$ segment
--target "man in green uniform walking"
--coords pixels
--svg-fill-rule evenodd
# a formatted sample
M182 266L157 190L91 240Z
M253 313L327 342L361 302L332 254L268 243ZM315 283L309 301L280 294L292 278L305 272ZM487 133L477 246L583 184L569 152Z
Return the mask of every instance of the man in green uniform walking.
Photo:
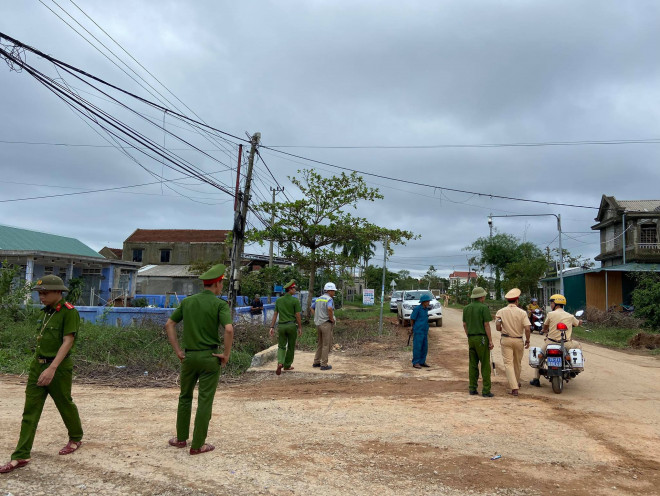
M74 347L76 335L79 329L80 317L74 306L62 298L62 291L68 291L61 278L53 275L47 275L38 281L35 290L39 292L40 302L45 305L42 316L39 321L35 355L31 363L25 395L25 403L19 440L10 462L0 468L0 474L28 465L37 427L47 396L51 396L68 430L69 441L66 446L59 451L60 456L74 453L81 445L83 434L80 417L76 406L71 396L73 368L73 362L70 354Z
M229 305L217 296L222 294L225 265L217 264L199 277L203 281L204 291L184 299L168 320L165 326L169 341L182 364L180 377L181 389L178 406L176 428L177 436L169 440L169 445L180 448L186 447L189 436L193 393L196 384L199 380L198 405L195 419L190 456L213 451L215 447L205 442L211 417L214 398L218 383L221 367L226 365L230 356L234 333ZM176 323L184 320L183 339L183 351L179 345L176 333ZM224 354L217 353L220 344L219 331L220 327L224 327Z
M492 318L488 306L484 303L487 293L482 287L474 287L471 296L472 302L463 309L463 328L468 339L469 349L469 395L478 395L477 386L479 375L479 363L481 367L482 382L482 397L493 397L491 390L490 350L494 347L491 335L490 324Z
M286 371L293 370L292 364L294 359L295 347L297 336L302 336L302 328L301 313L302 309L300 300L295 297L296 289L295 281L292 280L284 286L286 294L276 300L274 313L271 326L269 332L272 338L274 334L274 329L279 314L278 337L278 363L276 371L277 376L281 374L282 368ZM298 331L296 336L296 324Z

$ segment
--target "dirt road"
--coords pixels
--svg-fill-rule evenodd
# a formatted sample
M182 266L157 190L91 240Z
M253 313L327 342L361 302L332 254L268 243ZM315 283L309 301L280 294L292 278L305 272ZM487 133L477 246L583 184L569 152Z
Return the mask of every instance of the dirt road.
M310 354L297 353L294 371L275 377L272 364L249 372L240 384L219 386L208 439L218 447L214 453L190 458L185 451L167 447L167 439L174 434L177 389L122 389L76 384L73 389L85 426L85 444L77 454L63 458L56 454L67 436L52 402L48 401L37 436L31 465L0 478L0 494L27 495L91 494L106 495L142 494L147 495L268 494L373 495L428 494L453 495L660 494L660 361L655 358L626 354L584 344L587 371L566 386L562 395L554 395L547 381L541 389L524 385L517 400L506 394L498 343L494 355L499 374L494 376L493 399L467 395L467 353L458 311L446 309L443 328L431 328L429 361L433 366L429 371L412 370L403 332L398 340L331 355L332 375L312 368ZM23 399L24 379L0 375L0 462L8 459L18 435ZM532 378L532 369L523 365L525 382Z

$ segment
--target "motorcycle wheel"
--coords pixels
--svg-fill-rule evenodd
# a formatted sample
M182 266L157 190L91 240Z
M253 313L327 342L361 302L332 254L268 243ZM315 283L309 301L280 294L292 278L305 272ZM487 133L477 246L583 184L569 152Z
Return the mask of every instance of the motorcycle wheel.
M552 388L554 393L559 394L563 391L563 378L559 376L553 376L552 379Z

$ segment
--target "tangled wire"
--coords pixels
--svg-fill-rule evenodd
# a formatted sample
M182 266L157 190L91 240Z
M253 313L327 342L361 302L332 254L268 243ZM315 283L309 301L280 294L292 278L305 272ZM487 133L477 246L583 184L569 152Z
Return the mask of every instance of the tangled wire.
M9 66L10 70L19 73L23 71L22 63L26 62L25 50L24 48L14 45L10 43L4 43L0 41L0 47L2 47L2 51L0 54L7 64ZM17 60L22 62L18 64Z

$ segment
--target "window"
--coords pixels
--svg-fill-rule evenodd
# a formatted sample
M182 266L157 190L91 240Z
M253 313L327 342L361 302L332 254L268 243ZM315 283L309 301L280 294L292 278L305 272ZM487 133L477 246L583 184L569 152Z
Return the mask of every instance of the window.
M160 262L163 263L169 263L170 261L171 249L163 249L161 250L160 251Z
M133 255L132 260L135 262L142 262L143 258L143 249L133 249Z
M640 227L641 230L640 235L640 244L654 244L658 242L657 235L657 230L655 224L642 224Z
M54 271L54 267L52 266L45 266L44 269L44 276L47 275L52 275Z

